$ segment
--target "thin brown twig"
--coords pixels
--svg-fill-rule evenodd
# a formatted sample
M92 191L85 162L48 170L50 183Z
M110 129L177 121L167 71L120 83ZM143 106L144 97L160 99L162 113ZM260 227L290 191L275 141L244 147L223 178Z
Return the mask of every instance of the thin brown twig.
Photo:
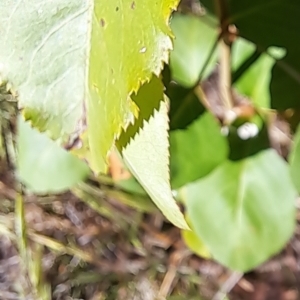
M226 296L235 286L240 280L243 276L245 274L238 272L233 272L229 277L224 283L221 287L219 291L215 294L212 300L223 300Z
M221 97L224 107L228 110L232 109L233 105L232 93L231 88L231 47L232 41L230 40L229 23L228 25L229 12L227 0L215 0L215 5L217 14L219 19L220 28L221 34L222 32L222 37L219 42L220 52L220 75L219 88L221 95Z
M220 78L219 85L220 83L219 89L221 94L221 98L225 108L229 110L232 109L233 105L232 95L231 84L231 46L225 42L224 38L222 39L221 39L219 44L220 46Z

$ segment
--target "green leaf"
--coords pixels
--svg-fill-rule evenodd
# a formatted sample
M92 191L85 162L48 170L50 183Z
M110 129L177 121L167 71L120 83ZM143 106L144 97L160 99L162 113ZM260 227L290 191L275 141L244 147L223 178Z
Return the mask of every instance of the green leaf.
M177 188L185 184L196 180L206 175L210 172L227 158L229 150L226 138L221 133L221 128L213 116L209 113L205 113L184 130L175 130L170 133L170 166L172 187Z
M64 191L86 178L89 173L89 169L86 164L58 146L55 142L51 140L44 134L37 131L19 117L18 122L18 138L17 142L18 150L17 162L18 170L18 175L21 181L30 189L35 192L44 194L49 193L55 193Z
M187 186L185 191L186 195L187 214L196 233L203 241L208 248L214 258L226 266L239 271L246 272L260 264L276 253L281 250L291 236L295 225L295 206L296 192L291 180L287 164L272 150L268 150L246 159L237 162L227 161L205 178Z
M212 21L207 16L199 18L195 16L177 14L172 18L171 27L175 35L174 46L174 51L171 52L170 59L170 67L172 74L172 78L179 83L186 87L191 87L199 80L199 76L205 64L206 60L216 41L218 36L216 26L211 26ZM214 54L203 75L206 76L212 71L216 61L216 55Z
M209 251L201 239L196 234L193 230L181 230L181 235L185 243L189 248L191 250L196 254L201 257L204 258L211 258L210 252ZM189 225L191 228L192 229L190 221L189 222L187 215L186 217L186 221L187 219Z
M8 81L18 93L19 106L25 109L24 113L26 118L31 120L32 124L42 131L47 131L52 138L66 140L75 129L76 125L82 114L83 102L85 95L85 86L84 79L86 60L86 47L88 43L88 1L70 0L59 0L49 1L35 0L21 1L8 0L1 1L0 8L0 80Z
M264 108L269 108L271 104L270 88L269 88L272 76L271 72L276 60L264 52L244 73L234 85L240 93L249 97L253 102L256 106ZM233 45L233 68L236 69L236 65L241 61L241 58L245 58L249 53L255 51L255 45L243 39L239 38Z
M168 106L165 101L161 101L159 111L155 111L153 116L148 121L144 121L143 127L122 151L125 164L143 187L157 206L171 223L183 229L187 229L189 228L173 197L169 181L169 171L168 167L169 157L168 147L169 149L168 136Z
M190 123L196 119L203 113L205 109L195 94L193 90L185 88L179 85L175 84L171 82L167 87L166 92L167 95L170 100L170 109L169 113L170 121L170 130L183 129L187 127Z
M114 140L133 118L132 113L136 114L135 108L130 99L130 94L137 91L141 83L149 81L153 73L158 76L163 66L163 62L168 62L169 51L172 47L172 42L170 38L171 32L168 26L168 20L172 9L176 7L178 0L170 0L159 2L155 2L147 0L136 1L128 0L112 0L108 1L95 1L91 42L91 49L89 79L90 96L88 102L88 113L89 139L92 156L92 166L97 171L104 171L105 167L106 156L112 145Z
M168 61L170 48L172 48L171 33L168 23L172 9L176 8L179 0L167 0L162 2L123 0L100 1L64 0L45 1L39 0L8 0L0 3L0 80L7 80L19 94L19 104L24 110L23 114L33 125L53 138L66 142L71 134L83 128L78 128L85 117L84 105L86 104L88 129L88 141L91 153L90 164L95 172L105 172L107 155L121 131L122 127L126 127L137 113L136 108L129 95L137 91L141 84L150 80L153 73L159 75L164 61Z
M223 20L223 24L235 24L238 30L240 36L258 45L259 49L264 50L271 46L282 47L287 50L287 56L274 66L272 79L270 84L271 92L271 102L272 108L280 109L295 108L300 108L300 69L299 54L300 50L299 35L297 28L300 28L300 1L272 0L263 1L257 0L250 1L246 0L232 0L227 2L229 14L227 20ZM205 0L201 2L212 11L214 11L210 0Z
M133 99L137 107L138 111L138 118L135 119L133 123L128 126L125 131L123 130L119 138L116 142L116 144L120 152L129 142L132 137L143 127L144 121L148 121L153 114L155 110L159 110L160 102L164 100L164 87L160 79L155 76L154 75L150 81L142 85L136 95L132 95L132 99Z
M300 194L300 126L298 126L296 133L295 133L293 145L289 156L289 160L291 175L292 179L297 190Z

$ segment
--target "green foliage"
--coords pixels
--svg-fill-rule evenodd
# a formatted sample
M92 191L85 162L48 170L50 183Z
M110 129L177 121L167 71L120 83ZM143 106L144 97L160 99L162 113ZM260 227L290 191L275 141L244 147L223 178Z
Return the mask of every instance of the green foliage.
M8 0L0 3L0 18L1 22L0 33L0 80L8 81L18 93L19 107L24 108L23 112L27 119L31 120L32 124L40 130L45 131L53 138L65 141L75 129L76 125L82 114L83 100L86 92L84 79L86 60L85 55L87 42L88 22L88 1L71 1L67 0L43 1L39 0L19 1Z
M61 192L74 185L87 177L90 172L88 166L70 153L59 147L55 142L51 140L45 135L32 128L29 123L23 121L21 117L19 117L18 124L18 155L17 159L18 173L20 180L30 188L33 192L45 194Z
M171 222L182 229L187 229L189 228L173 197L170 185L168 165L169 160L168 143L168 106L166 101L161 101L159 111L155 111L153 116L149 120L144 122L143 128L139 131L127 146L122 152L124 159L124 161L132 173L142 185L156 205Z
M139 117L130 125L117 142L119 149L122 153L125 162L128 168L147 192L151 198L158 207L171 222L181 228L186 229L188 228L183 216L173 198L169 178L169 160L168 121L168 106L163 93L163 86L156 76L150 82L141 87L138 94L133 98L139 110Z
M140 84L150 80L152 73L159 75L164 61L168 62L168 52L172 47L171 40L169 36L171 32L168 26L168 20L171 9L176 7L177 0L171 0L160 2L151 2L147 0L137 1L115 0L113 1L95 1L92 23L91 48L89 62L89 77L88 81L90 96L87 104L89 141L92 157L91 163L94 170L100 172L105 172L106 157L113 144L114 140L133 118L137 113L136 109L129 96L138 90ZM147 10L147 17L144 16Z
M278 156L268 150L259 152L270 147L269 125L269 111L265 110L266 114L249 116L248 122L258 125L258 134L252 138L241 139L239 131L246 119L242 123L235 122L234 126L229 126L228 140L230 148L230 158L236 161L220 162L219 167L203 178L182 188L185 201L192 228L209 249L214 258L231 268L244 271L251 269L281 249L292 234L295 222L295 212L294 203L296 194L285 165ZM214 4L218 6L221 2L202 1L213 13L221 11L222 24L236 24L237 33L245 39L236 38L233 42L231 57L233 85L239 93L246 95L259 111L272 107L283 109L292 107L299 107L299 83L295 41L297 40L295 28L299 27L299 20L296 16L300 8L299 4L280 1L255 2L237 1L230 1L226 10L221 6L215 9ZM195 133L188 144L186 140L188 130L181 130L182 138L181 148L185 150L179 158L186 162L183 167L177 161L173 163L176 157L172 149L172 131L170 136L171 146L171 170L176 170L175 174L180 174L185 179L196 180L197 174L199 179L210 154L215 158L217 149L202 153L197 147L197 140L201 135ZM185 34L179 36L178 43L182 38L182 45L177 47L183 52L181 57L187 57L197 47L201 50L201 45L195 46L195 41L189 43L187 30ZM294 183L297 187L299 163L297 159L297 136L291 157L291 171ZM177 75L176 68L170 78L178 83L177 90L186 83ZM239 227L236 221L235 212L241 211L245 217ZM237 210L234 206L238 198L246 206ZM195 246L197 238L194 243L189 239L189 246L197 253ZM176 96L170 93L171 105L177 102ZM218 105L219 98L210 98L211 104ZM282 213L286 214L287 223L282 225ZM193 91L187 92L181 98L184 103L186 95L193 95ZM204 50L198 53L208 59L208 54ZM238 197L238 192L245 189L245 193ZM210 144L211 138L206 137L206 144ZM196 164L202 160L200 171ZM219 82L215 82L214 89L218 89ZM207 43L204 38L197 44ZM293 38L289 37L288 32L292 32ZM188 117L180 117L180 122ZM249 188L250 182L255 190ZM190 78L188 72L185 78ZM258 230L253 231L258 224ZM191 171L187 172L188 165ZM206 131L207 126L202 128Z
M275 58L271 57L270 54L262 53L257 56L256 59L238 79L234 86L235 86L240 93L247 96L251 99L253 103L262 108L269 108L271 105L271 99L269 87L272 78L271 73L272 68L276 62ZM252 53L256 53L256 49L255 45L243 39L238 39L234 44L233 48L232 61L232 66L234 71L238 72L242 67L244 62L250 57L251 57ZM281 58L284 51L280 51L283 49L279 49L279 53L274 56L278 59ZM272 53L272 49L269 49L269 52Z
M298 28L300 28L300 5L298 1L272 0L264 1L256 0L252 1L242 0L233 0L227 3L229 12L224 21L237 26L240 36L254 43L262 51L271 46L282 47L287 50L287 55L274 66L270 86L270 90L272 97L271 101L272 107L277 109L300 108L300 83L299 79L300 63L298 57L300 49ZM213 2L209 0L202 1L202 3L209 8L211 12L214 12ZM285 91L284 96L281 91Z
M185 87L192 87L199 79L199 77L206 63L206 60L210 52L213 48L217 38L217 34L216 25L214 29L210 25L211 20L208 18L200 18L191 16L176 14L172 20L171 27L176 37L174 44L174 51L171 52L170 59L170 66L174 79ZM208 67L203 75L208 75L212 70L216 61L216 53L210 62Z
M144 84L139 90L137 94L132 96L133 99L138 109L138 117L127 127L125 131L123 131L116 144L120 152L124 147L125 149L130 140L130 139L134 138L135 134L143 127L145 121L149 121L150 117L153 115L155 110L159 110L160 105L161 101L164 101L164 87L160 79L155 76L153 76L150 82Z
M193 227L192 230L183 230L181 231L182 237L185 243L194 253L203 258L211 258L210 252L209 251L206 246L196 233L195 233ZM186 215L186 219L188 219L187 217ZM188 222L189 224L190 226L190 222Z
M127 167L135 177L118 185L142 195L146 192L168 220L182 229L183 238L191 249L199 255L210 252L215 259L232 269L247 271L261 263L280 250L291 236L295 222L295 186L300 193L299 172L299 129L294 137L294 144L289 158L290 170L285 162L270 146L285 147L270 134L272 127L277 126L271 117L278 112L269 109L300 108L299 53L300 4L296 1L270 0L262 2L258 0L202 1L212 15L198 16L175 13L171 25L175 38L172 53L172 34L168 24L171 12L178 4L178 0L155 1L147 0L75 1L8 0L0 3L0 83L8 82L7 87L18 96L18 104L23 116L18 118L17 169L20 181L29 189L37 193L51 193L63 191L82 181L91 171L98 175L107 171L108 155L117 148ZM180 189L191 230L173 197L172 188ZM129 203L121 194L104 191L109 195ZM236 90L229 97L222 89L231 86ZM226 26L231 24L236 25L226 37ZM247 132L247 126L257 126L254 133ZM300 121L294 113L293 127ZM137 205L133 207L143 209L149 205ZM282 133L289 139L293 132ZM73 155L60 147L70 148ZM88 166L74 154L88 162ZM240 135L243 129L247 135Z
M181 130L175 130L170 133L170 160L171 180L173 188L178 188L188 183L203 177L209 173L227 158L229 150L227 141L225 137L221 135L220 127L213 116L209 113L205 113L192 123L188 128Z
M111 1L107 2L95 1L86 2L78 1L53 1L45 3L38 0L24 2L6 1L1 10L1 20L6 21L1 25L0 39L1 49L0 56L2 80L8 80L19 95L19 104L23 109L23 114L37 129L47 132L50 137L62 140L65 144L77 132L82 132L85 115L84 105L86 110L88 146L84 138L84 149L90 148L90 153L84 153L94 173L105 172L107 156L121 132L139 113L137 107L130 98L131 94L137 91L142 83L149 81L153 73L159 75L164 62L168 62L168 54L172 46L168 21L171 12L176 6L177 0L164 1L162 5L147 1ZM83 171L79 161L63 152L57 156L53 153L48 141L44 140L39 151L46 149L50 156L42 156L36 171L29 175L28 168L34 156L34 152L27 151L22 145L32 141L30 137L25 138L20 127L19 149L22 149L19 159L20 177L32 189L38 192L60 191L71 186L83 177ZM165 129L160 140L162 155L157 164L163 171L159 180L144 183L146 179L141 178L142 184L147 184L147 189L162 209L166 201L168 210L163 212L174 222L184 228L188 227L172 197L169 183L168 164L167 110L163 111L165 122ZM75 170L70 176L66 176L70 171L70 162L75 163ZM50 174L51 180L46 180L41 174ZM142 111L138 120L142 121L146 112ZM135 162L129 159L130 166L136 167ZM164 98L161 86L160 91L160 100ZM131 149L135 149L132 143L127 152ZM57 165L64 171L58 172ZM148 17L143 16L146 9ZM39 138L33 133L32 137Z
M188 214L196 233L204 242L210 251L213 257L227 266L243 272L247 271L261 263L281 249L292 233L295 225L295 209L294 209L296 193L291 181L287 165L273 150L267 150L249 158L235 162L229 161L222 164L213 172L205 178L186 186L185 191Z
M199 101L198 97L195 95L194 91L170 82L167 85L166 89L166 93L170 99L172 99L169 113L170 119L170 130L181 129L185 128L193 121L199 117L205 110L203 106Z

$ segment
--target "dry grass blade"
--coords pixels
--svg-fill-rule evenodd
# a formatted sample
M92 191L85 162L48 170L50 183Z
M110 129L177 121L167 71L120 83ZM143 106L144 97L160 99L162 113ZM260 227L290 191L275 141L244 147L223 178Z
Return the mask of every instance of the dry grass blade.
M222 286L220 290L217 292L213 298L213 300L222 300L226 299L226 295L229 294L234 287L240 280L243 276L245 274L237 272L233 272L225 282Z
M31 283L36 295L36 298L40 300L50 300L51 298L51 286L47 283L44 281L43 276L42 264L43 252L44 247L43 246L39 244L35 244L35 245L34 249L28 249L28 272L31 282Z
M20 266L21 270L24 275L24 278L28 279L27 286L25 286L22 292L23 296L29 296L39 300L51 300L51 290L50 285L44 282L43 277L42 265L43 249L42 245L36 244L33 250L28 247L27 232L24 209L24 200L21 194L18 192L15 204L15 229L20 258Z
M26 226L24 210L24 200L21 194L17 192L17 196L15 202L15 229L17 245L19 251L20 261L20 268L25 280L24 284L19 284L19 291L20 297L26 298L30 293L30 283L28 279L27 272L28 268L27 243Z
M30 231L29 234L30 238L37 243L45 246L54 251L65 254L68 254L72 256L75 256L80 259L86 262L94 263L96 262L94 257L90 254L78 248L74 245L70 246L67 246L53 239L43 235Z
M17 237L18 246L21 258L24 263L27 261L27 246L26 227L24 211L24 203L23 198L21 194L17 194L17 197L15 203L15 230Z

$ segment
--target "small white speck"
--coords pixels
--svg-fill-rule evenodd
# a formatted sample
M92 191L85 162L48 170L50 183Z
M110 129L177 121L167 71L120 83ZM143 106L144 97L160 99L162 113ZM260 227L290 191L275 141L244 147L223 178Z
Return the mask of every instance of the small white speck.
M224 136L228 136L229 132L229 127L227 126L223 126L221 129L221 134Z
M243 140L247 140L247 139L255 137L259 132L259 129L256 124L252 123L245 123L245 124L241 126L237 129L237 133L239 137Z
M142 47L139 52L141 53L145 53L147 49L146 47Z
M43 13L43 9L39 8L41 9L38 9L38 14L42 14Z

